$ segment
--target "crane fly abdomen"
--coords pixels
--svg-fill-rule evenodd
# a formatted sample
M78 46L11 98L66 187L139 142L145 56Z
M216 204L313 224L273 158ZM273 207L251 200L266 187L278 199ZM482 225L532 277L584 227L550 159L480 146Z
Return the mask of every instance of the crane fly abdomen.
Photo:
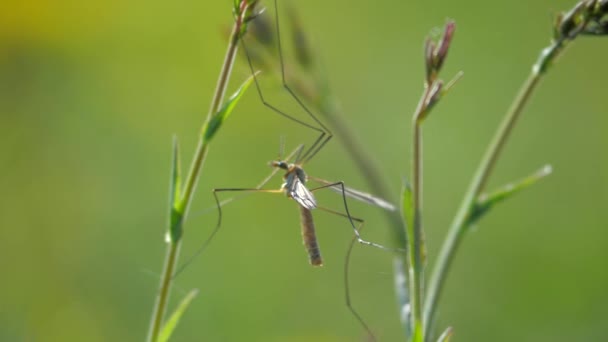
M311 211L303 206L299 206L300 210L301 228L303 243L306 249L309 256L309 261L311 265L316 266L322 266L322 259L319 245L316 237L315 228Z

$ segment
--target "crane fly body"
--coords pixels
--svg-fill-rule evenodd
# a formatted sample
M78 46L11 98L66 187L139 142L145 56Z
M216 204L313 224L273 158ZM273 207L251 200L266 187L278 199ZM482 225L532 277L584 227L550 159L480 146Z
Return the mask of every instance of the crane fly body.
M201 252L213 238L220 228L222 220L222 203L217 194L221 192L238 192L283 194L297 202L299 207L302 239L309 258L309 263L313 266L322 266L323 262L315 230L315 226L312 214L312 209L317 209L346 218L351 225L354 235L346 255L344 267L344 282L346 297L346 305L354 316L369 334L371 339L375 340L372 331L351 304L350 299L348 268L350 256L353 246L356 242L365 245L391 251L395 250L376 243L362 239L360 232L365 220L351 216L346 198L351 198L390 211L397 210L394 205L382 199L363 192L346 187L342 181L332 182L319 178L307 175L303 168L303 164L310 159L310 153L317 153L318 149L311 152L302 153L305 145L300 145L285 158L276 160L269 163L273 170L256 188L217 188L213 190L213 194L218 212L218 221L216 227L200 249L195 255ZM341 195L344 208L344 213L318 205L313 192L327 188ZM280 189L267 189L263 188L279 170L285 171ZM309 190L306 186L308 179L321 185ZM289 162L293 157L294 163Z
M207 239L193 256L176 273L178 273L206 248L219 230L222 224L222 206L239 196L223 201L218 198L218 193L282 193L296 201L299 207L302 239L311 265L320 267L323 263L319 246L317 241L312 213L313 208L347 219L352 229L354 235L346 255L344 266L344 285L346 297L346 305L353 315L368 333L371 340L375 340L373 333L369 327L351 304L350 297L348 269L351 251L355 242L383 250L404 252L362 239L360 232L365 220L351 216L346 197L393 212L397 208L387 201L364 192L347 188L342 181L333 182L307 175L302 166L312 160L325 146L332 139L333 135L329 128L306 106L306 99L301 99L287 82L286 70L281 43L281 37L279 27L279 15L277 0L274 0L274 20L276 43L281 83L283 89L287 94L299 107L299 116L268 101L263 92L252 59L259 50L254 49L250 51L243 39L240 40L247 63L251 71L260 101L269 111L310 131L315 132L317 137L304 150L304 145L300 145L285 158L281 157L269 164L273 167L273 172L254 188L217 188L212 191L214 197L218 214L217 224ZM337 193L342 197L343 211L338 211L318 205L313 192L327 188ZM279 170L284 170L283 183L280 189L267 189L263 188ZM321 184L309 190L306 186L308 180ZM264 17L260 11L253 22L261 21ZM261 51L266 52L275 53L272 51Z
M313 194L307 189L305 185L308 179L307 175L301 166L295 163L290 164L284 161L271 161L271 166L287 171L283 177L284 182L281 187L281 188L288 197L292 198L303 207L310 210L316 208L317 204Z
M271 166L287 171L283 177L284 182L280 189L285 193L287 197L294 199L299 205L300 212L301 232L304 245L308 253L310 264L314 266L322 266L322 259L318 242L316 235L314 223L311 210L317 207L316 201L311 191L306 188L307 175L301 166L295 163L290 164L284 161L272 161Z

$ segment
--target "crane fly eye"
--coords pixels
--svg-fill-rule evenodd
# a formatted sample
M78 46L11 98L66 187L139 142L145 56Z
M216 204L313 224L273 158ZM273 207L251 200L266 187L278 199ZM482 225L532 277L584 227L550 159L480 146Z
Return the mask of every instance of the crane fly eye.
M288 166L286 162L282 161L272 161L271 163L270 161L270 166L287 170L288 168Z

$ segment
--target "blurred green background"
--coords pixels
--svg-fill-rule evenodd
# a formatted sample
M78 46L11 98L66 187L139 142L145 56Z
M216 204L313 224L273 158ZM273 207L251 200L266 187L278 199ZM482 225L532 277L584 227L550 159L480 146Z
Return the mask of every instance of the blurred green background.
M162 265L172 135L178 135L183 148L182 163L188 164L219 73L231 20L231 1L2 1L0 8L0 267L0 341L141 341L145 338ZM608 40L596 38L579 39L543 81L513 135L491 181L491 187L519 178L551 162L555 174L493 211L467 238L458 255L441 302L437 327L454 326L456 341L608 341L608 267L608 209L608 174L606 92ZM425 219L431 264L485 146L541 49L548 44L554 13L570 8L575 1L366 1L334 2L315 0L293 2L351 126L382 168L397 200L402 178L409 173L410 118L423 88L422 41L450 17L458 22L456 36L443 75L445 79L463 69L466 76L435 110L425 127ZM352 232L345 220L315 211L318 232L326 266L316 269L309 266L301 243L296 205L281 196L254 195L225 207L224 227L208 249L175 282L172 305L193 287L201 292L177 329L174 341L358 341L366 338L361 328L345 307L342 279L343 258ZM254 91L249 91L212 145L196 195L182 250L183 260L200 246L216 221L210 188L255 186L269 171L266 163L277 156L280 136L285 135L288 149L311 140L311 133L274 115L261 105ZM391 254L357 245L352 263L352 301L381 341L403 341L393 291ZM370 190L336 139L306 167L310 174ZM366 238L388 244L390 235L379 209L352 203L352 214L366 219ZM267 87L268 101L289 106L288 98L276 87ZM249 73L241 59L234 72L230 93ZM329 207L340 209L340 197L329 193L318 198ZM281 182L277 177L268 187L278 188Z

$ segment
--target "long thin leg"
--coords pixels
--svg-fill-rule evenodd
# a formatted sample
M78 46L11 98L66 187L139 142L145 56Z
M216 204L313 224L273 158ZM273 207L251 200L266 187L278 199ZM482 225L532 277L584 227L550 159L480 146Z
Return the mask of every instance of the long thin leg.
M176 278L186 267L204 251L218 232L221 227L222 218L223 216L221 207L222 205L217 194L219 192L246 192L269 193L281 193L284 191L282 190L251 188L221 188L217 189L213 189L213 194L218 212L218 219L217 223L215 227L210 235L196 252L183 264L177 270L174 274L172 278Z
M371 341L376 341L375 335L371 329L360 314L356 310L352 303L350 292L350 272L349 274L350 259L354 245L357 241L357 237L355 235L350 243L345 257L344 266L344 278L345 300L346 305L348 309L366 331ZM346 214L322 207L317 207L317 209L336 215L346 218L359 223L358 231L361 231L365 222L363 219L358 218L350 216Z
M281 77L283 86L291 96L310 117L322 128L327 135L324 140L320 140L324 137L321 135L317 141L309 149L304 155L301 163L305 163L311 159L314 155L320 151L323 147L333 136L329 128L322 123L287 84L285 74L285 67L282 49L279 20L279 12L277 0L274 0L275 8L275 20L277 31L278 50L279 54L281 69ZM315 149L315 146L318 142L319 144Z
M269 175L262 180L254 189L260 189L264 187L276 174L281 169L277 168L273 168ZM303 145L299 145L285 157L285 160L288 161L296 155L302 151ZM236 196L220 201L219 207L221 207L236 200L241 199L247 195ZM203 215L213 210L217 210L217 205L213 205L215 206L204 209L196 215L198 218L198 215Z
M376 341L376 338L371 329L363 319L361 315L357 312L352 304L350 294L350 274L349 270L350 266L350 260L352 253L353 248L358 239L354 236L351 240L345 256L344 267L344 283L346 299L346 304L350 311L356 318L364 328L366 330L371 341ZM359 227L360 231L363 227L364 222L362 222Z
M279 18L279 13L277 1L275 0L275 23L277 35L277 45L280 64L282 86L297 103L302 109L318 126L312 125L290 115L266 101L262 93L250 56L250 54L244 41L240 40L253 76L257 91L262 103L268 108L280 115L299 124L311 129L319 133L319 135L315 141L306 151L302 156L302 160L298 162L304 163L308 161L322 149L323 147L333 136L331 132L312 112L296 94L287 83L285 73L285 67L281 41Z
M354 189L345 186L345 194L352 199L353 199L372 205L376 206L389 211L396 211L396 206L389 202L385 200L367 193ZM319 183L325 185L334 183L320 178L308 175L308 179ZM341 187L337 186L329 188L332 190L341 193L342 191Z
M349 210L346 197L347 197L344 182L341 181L333 183L328 184L315 188L309 190L311 191L317 191L326 188L330 188L338 186L340 187L344 206L347 217L349 220L353 229L356 238L358 243L365 245L370 246L384 250L395 252L406 252L406 250L400 249L391 248L369 241L362 239L359 230L357 229Z

